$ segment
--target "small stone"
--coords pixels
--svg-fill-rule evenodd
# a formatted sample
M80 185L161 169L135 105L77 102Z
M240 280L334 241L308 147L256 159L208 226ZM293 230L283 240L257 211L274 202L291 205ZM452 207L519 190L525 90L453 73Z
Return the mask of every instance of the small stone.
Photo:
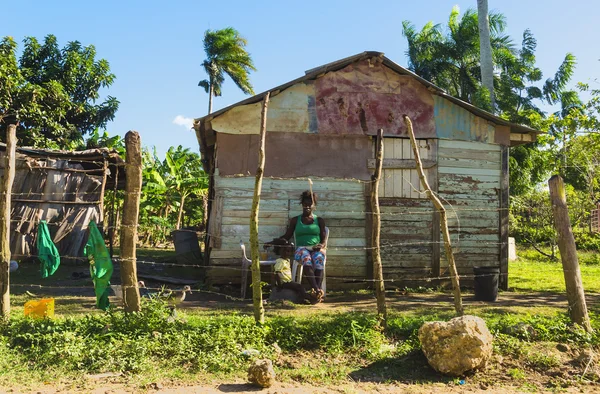
M272 346L276 354L280 355L282 352L282 351L279 345L275 342L272 345Z
M467 315L451 319L447 322L438 321L425 323L419 330L418 335L424 353L431 367L441 373L453 376L460 376L469 371L485 367L492 354L492 344L493 338L484 321L479 317Z
M271 360L267 359L260 360L255 360L248 370L248 378L249 382L257 385L261 387L266 388L271 387L275 382L276 375L272 364Z
M556 349L559 351L564 353L570 351L570 347L566 344L560 343L556 345Z

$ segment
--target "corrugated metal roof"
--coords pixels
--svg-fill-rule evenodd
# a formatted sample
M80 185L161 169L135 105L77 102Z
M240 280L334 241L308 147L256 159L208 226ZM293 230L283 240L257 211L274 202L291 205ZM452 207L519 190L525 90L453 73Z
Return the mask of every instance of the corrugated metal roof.
M208 115L195 119L195 123L210 120L222 114L235 107L243 105L252 104L261 101L269 91L273 95L290 87L295 84L314 79L328 72L341 69L355 62L370 58L379 58L384 65L402 75L408 75L416 79L428 88L431 92L448 100L478 116L499 125L507 126L511 128L511 132L524 133L542 133L542 132L523 125L515 124L452 96L448 94L442 89L432 83L385 57L384 53L375 51L366 51L361 53L326 64L306 71L304 76L298 78L279 86L273 88L214 112Z

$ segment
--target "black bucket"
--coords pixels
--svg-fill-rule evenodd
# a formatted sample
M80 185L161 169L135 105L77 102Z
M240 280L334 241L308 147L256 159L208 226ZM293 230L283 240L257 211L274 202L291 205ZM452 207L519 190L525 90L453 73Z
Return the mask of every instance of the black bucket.
M202 265L203 259L196 230L190 229L185 229L176 230L171 233L174 243L177 261L179 264L192 265Z
M474 284L475 300L482 301L490 301L492 302L497 300L498 293L499 277L500 270L496 267L474 267Z

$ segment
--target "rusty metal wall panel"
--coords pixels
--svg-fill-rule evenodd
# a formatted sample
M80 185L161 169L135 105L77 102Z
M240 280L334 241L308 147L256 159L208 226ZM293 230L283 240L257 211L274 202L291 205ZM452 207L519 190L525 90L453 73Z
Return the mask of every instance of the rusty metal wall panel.
M495 143L495 126L486 120L475 115L453 103L441 97L434 95L434 101L435 125L438 138L451 139L466 141L475 141L487 143Z
M379 63L374 64L366 60L361 62L354 63L338 71L329 73L315 80L316 109L318 122L318 133L323 134L356 134L375 135L379 128L383 128L386 136L407 136L402 114L409 114L414 125L417 138L435 138L435 127L432 94L413 77L400 75Z
M314 88L311 80L305 83L299 83L273 96L270 100L267 115L267 127L269 131L277 131L303 133L316 133L316 114L314 110ZM219 133L236 134L259 134L262 102L258 102L233 108L212 120L212 128Z
M362 135L326 136L316 134L268 132L266 138L266 153L265 176L282 177L325 177L370 180L370 173L367 167L367 162L371 155L371 142L370 137ZM258 135L235 135L218 133L217 138L217 165L220 175L226 176L237 175L254 175L256 170L258 161Z

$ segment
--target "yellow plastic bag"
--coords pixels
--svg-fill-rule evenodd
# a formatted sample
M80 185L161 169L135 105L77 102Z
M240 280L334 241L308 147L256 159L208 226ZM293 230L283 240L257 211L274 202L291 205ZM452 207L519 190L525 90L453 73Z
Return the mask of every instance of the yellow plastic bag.
M36 318L50 318L54 317L54 298L46 298L39 300L32 300L25 303L24 308L24 316L30 316Z

